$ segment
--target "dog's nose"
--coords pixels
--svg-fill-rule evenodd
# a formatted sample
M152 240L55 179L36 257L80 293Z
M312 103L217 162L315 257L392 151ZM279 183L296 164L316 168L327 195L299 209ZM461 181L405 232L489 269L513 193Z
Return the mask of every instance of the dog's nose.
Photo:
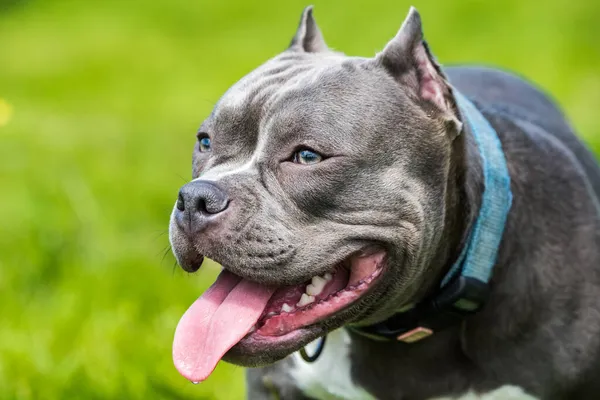
M179 221L186 225L189 224L189 229L201 228L205 221L211 219L210 217L220 213L226 210L229 204L229 199L226 193L214 183L208 181L196 180L185 185L180 189L176 206L178 213Z

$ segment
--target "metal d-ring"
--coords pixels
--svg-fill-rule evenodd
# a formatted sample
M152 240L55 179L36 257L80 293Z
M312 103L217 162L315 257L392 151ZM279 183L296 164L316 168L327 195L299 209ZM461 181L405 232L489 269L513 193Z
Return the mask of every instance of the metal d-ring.
M313 355L308 355L305 347L301 348L299 352L303 360L309 363L315 362L319 357L323 351L326 339L326 336L322 336L324 337L319 338L319 343L318 341L317 347Z

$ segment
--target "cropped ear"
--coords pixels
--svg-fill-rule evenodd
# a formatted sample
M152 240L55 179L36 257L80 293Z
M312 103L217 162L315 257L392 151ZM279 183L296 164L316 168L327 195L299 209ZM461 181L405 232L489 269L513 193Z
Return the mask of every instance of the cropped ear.
M409 13L397 34L376 57L376 62L385 68L402 84L406 86L409 93L428 111L433 111L434 115L445 121L454 133L453 137L459 135L462 129L462 124L452 89L440 67L432 55L423 37L421 18L417 10L412 6Z
M314 53L327 51L328 47L325 42L319 28L316 23L312 11L314 6L307 6L303 11L297 31L291 42L289 49L291 50Z

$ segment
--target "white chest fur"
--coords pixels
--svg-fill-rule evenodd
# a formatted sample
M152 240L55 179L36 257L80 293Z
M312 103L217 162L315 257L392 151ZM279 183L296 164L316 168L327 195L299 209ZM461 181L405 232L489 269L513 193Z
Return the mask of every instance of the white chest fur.
M349 356L350 337L344 328L330 333L327 337L327 341L322 353L314 363L306 363L297 352L293 354L295 365L291 372L292 378L296 381L296 385L307 395L313 398L321 400L336 400L340 399L351 400L376 400L368 392L353 383L350 373L351 369L351 362ZM317 344L313 342L307 346L307 352L312 355Z
M329 334L323 352L314 363L306 363L297 352L293 354L295 364L290 373L296 384L306 395L319 400L377 400L353 381L350 374L351 368L351 361L349 355L350 336L343 328ZM506 385L487 393L477 394L470 392L458 397L441 397L431 400L537 400L518 387ZM307 352L313 355L316 345L315 341L307 346Z

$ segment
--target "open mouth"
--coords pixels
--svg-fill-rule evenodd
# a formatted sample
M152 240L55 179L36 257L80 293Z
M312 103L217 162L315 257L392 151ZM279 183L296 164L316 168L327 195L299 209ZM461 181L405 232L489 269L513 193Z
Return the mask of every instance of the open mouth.
M324 320L349 306L362 296L373 284L381 274L385 258L385 252L379 249L371 250L353 254L330 270L299 285L275 287L263 285L240 277L224 269L215 282L185 313L177 326L173 346L173 357L176 368L186 378L194 382L202 381L209 376L225 353L239 342L251 338L272 344L298 330Z

